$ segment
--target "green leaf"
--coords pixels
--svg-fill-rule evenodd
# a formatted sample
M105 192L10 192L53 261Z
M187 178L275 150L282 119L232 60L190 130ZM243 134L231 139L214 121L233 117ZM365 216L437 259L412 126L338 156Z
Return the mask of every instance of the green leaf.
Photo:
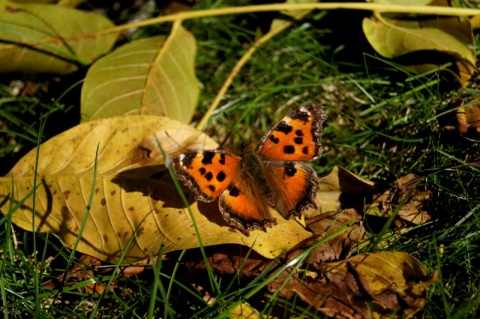
M195 74L194 66L196 50L196 43L194 37L180 25L175 25L169 37L159 36L135 41L119 48L112 53L98 60L90 69L86 77L82 90L82 97L81 104L83 121L125 114L162 115L186 123L190 121L198 101L199 93L199 86Z
M117 33L104 33L99 32L114 26L112 22L103 16L95 13L88 13L69 8L52 5L34 4L17 4L1 1L0 6L0 41L4 42L0 46L0 72L56 73L61 74L68 74L78 69L78 65L91 63L95 59L109 51L117 39Z

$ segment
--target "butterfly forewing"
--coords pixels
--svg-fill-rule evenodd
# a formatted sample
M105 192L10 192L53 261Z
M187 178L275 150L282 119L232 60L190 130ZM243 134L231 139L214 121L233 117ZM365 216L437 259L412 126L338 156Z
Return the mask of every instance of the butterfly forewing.
M218 198L222 192L226 190L231 182L240 172L240 167L239 165L241 158L234 154L226 151L210 150L189 152L174 156L172 158L173 167L177 177L187 186L195 192L198 199L206 202L210 202Z
M285 117L268 132L261 140L256 149L257 154L267 161L306 161L315 159L319 157L322 151L319 133L323 128L323 123L326 117L320 104L312 103L302 107Z

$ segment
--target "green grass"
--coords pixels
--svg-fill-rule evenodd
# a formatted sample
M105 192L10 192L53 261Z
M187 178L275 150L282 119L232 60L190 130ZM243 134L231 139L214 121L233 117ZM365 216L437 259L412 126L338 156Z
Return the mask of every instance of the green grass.
M470 100L480 94L478 79L474 78L468 88L460 89L443 73L431 73L420 77L408 74L371 53L363 55L351 39L334 37L340 13L315 13L268 42L258 50L237 77L224 98L222 110L214 113L206 130L217 142L238 147L244 139L248 142L256 142L269 127L287 113L293 103L300 104L310 101L322 101L329 116L323 134L324 154L314 164L319 175L326 175L336 164L381 185L390 185L396 178L412 172L424 177L419 188L433 191L426 208L432 217L428 223L407 229L392 236L391 246L386 249L411 253L432 271L438 271L441 278L429 289L428 302L418 318L473 318L479 315L480 257L480 168L469 164L480 161L479 135L471 132L464 137L441 126L454 116L448 101L457 96ZM47 289L43 284L58 281L58 276L66 274L66 267L77 261L78 255L63 247L55 237L25 232L10 224L9 218L1 218L0 226L0 311L5 318L194 318L225 317L224 310L246 300L259 311L285 318L302 315L314 318L324 317L297 298L286 300L265 291L266 277L242 278L238 275L209 275L203 270L188 269L187 262L203 260L196 251L170 253L167 259L158 261L153 268L132 277L121 276L111 272L117 265L105 265L96 275L99 282L116 284L115 293L91 295L78 290L93 281L67 277L68 285ZM35 147L38 138L44 140L58 133L58 119L78 120L78 98L75 94L61 104L52 104L48 94L36 94L32 97L14 95L7 87L10 83L2 78L0 118L0 157L3 175L27 151ZM197 75L204 88L195 119L199 119L213 99L228 73L257 36L257 28L261 15L248 15L202 19L186 22L185 27L194 33L199 45ZM44 120L46 130L39 135L40 119ZM49 90L50 81L37 81ZM206 7L217 4L207 1L199 5ZM231 122L242 136L232 133ZM215 248L206 248L207 255L216 252ZM443 254L438 253L440 244L444 247ZM9 74L8 80L20 77ZM440 120L436 114L446 113ZM72 86L78 79L69 79Z

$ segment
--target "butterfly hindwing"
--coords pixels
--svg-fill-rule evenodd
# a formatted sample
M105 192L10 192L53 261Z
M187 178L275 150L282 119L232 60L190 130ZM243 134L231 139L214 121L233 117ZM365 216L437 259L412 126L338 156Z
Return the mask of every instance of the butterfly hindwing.
M271 191L271 201L278 212L286 219L293 215L300 216L302 211L308 208L316 208L315 199L318 189L318 185L317 176L313 168L302 162L270 162L266 165L265 172L265 177Z
M229 225L233 226L240 230L247 235L251 229L260 229L264 230L276 223L275 219L269 214L269 207L265 195L265 185L263 187L255 181L251 179L248 174L242 174L239 178L230 185L230 187L221 194L219 202L219 207L223 217Z
M177 178L196 193L197 199L206 202L210 202L216 199L227 189L231 182L240 172L240 168L239 164L242 158L230 152L215 150L207 150L203 151L194 151L176 155L171 158L173 168L176 174Z
M301 107L284 118L269 131L262 139L255 150L259 156L268 161L308 161L318 158L322 152L319 133L323 128L323 122L327 119L320 104L313 103Z

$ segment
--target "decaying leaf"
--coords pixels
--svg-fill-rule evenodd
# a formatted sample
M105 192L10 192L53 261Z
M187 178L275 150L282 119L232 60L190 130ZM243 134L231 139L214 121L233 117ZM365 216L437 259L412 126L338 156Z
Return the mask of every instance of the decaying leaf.
M431 278L427 269L416 258L401 252L377 252L379 253L363 254L338 262L315 264L317 263L308 264L308 269L303 270L291 268L284 272L268 285L270 291L275 292L280 289L280 296L291 299L295 294L302 300L328 316L339 318L400 318L404 316L410 316L422 309L427 301L426 297L429 286L437 280L437 276L435 272Z
M275 227L264 231L253 231L248 238L231 228L223 221L216 202L209 204L194 202L193 196L189 196L191 217L163 164L164 159L157 145L157 140L165 153L170 155L196 147L213 149L217 145L204 134L176 121L161 117L149 116L125 116L84 123L51 139L40 146L37 164L35 149L19 161L7 176L0 179L0 210L7 215L9 207L15 207L10 216L15 225L27 230L53 233L68 247L72 248L78 237L82 237L77 250L108 262L115 262L125 252L125 263L143 260L157 254L159 247L163 244L164 252L199 247L194 221L205 246L234 243L250 246L262 255L272 258L312 235L293 219L286 220L272 210L279 224Z
M430 215L425 211L423 210L423 203L430 198L432 192L427 190L423 191L417 190L418 177L413 174L408 174L397 179L393 187L377 197L375 197L372 203L366 206L365 210L366 214L384 217L388 217L395 213L398 220L396 224L397 228L403 226L401 221L417 225L424 223L430 219Z
M270 316L264 316L259 313L256 309L249 305L245 303L241 303L236 306L231 310L229 312L229 318L236 319L249 319L268 318L273 318Z
M456 113L457 125L457 129L460 134L466 134L469 129L474 130L480 135L480 98L475 98L473 101L467 104L463 104L463 99L461 105L461 107L457 108Z
M113 23L103 16L93 12L88 13L83 11L65 7L46 4L23 4L0 1L0 42L0 72L24 72L31 73L35 72L65 74L73 72L81 65L90 63L95 59L109 51L116 41L118 34L114 33L102 33L101 31L113 27Z
M82 255L78 263L69 270L67 274L61 274L58 278L58 285L50 286L49 283L47 285L43 285L44 288L59 288L59 286L69 286L77 285L79 290L81 293L94 294L103 294L106 288L105 285L107 283L97 281L96 277L102 273L100 272L109 272L105 269L102 270L97 267L101 265L101 261L91 256L86 255ZM108 288L110 291L114 291L116 281L114 280ZM79 282L83 282L83 285L78 285Z
M345 258L359 242L367 239L367 234L363 225L361 216L353 209L347 209L345 210L326 213L310 218L306 220L306 225L313 233L312 237L299 244L287 254L287 259L291 260L310 247L321 241L328 236L340 231L340 233L319 246L310 253L306 261L319 263L323 261L330 261L339 260Z
M467 84L476 69L474 51L469 47L473 45L473 35L469 20L462 20L457 17L439 16L428 17L424 16L414 17L410 15L392 14L383 14L374 11L374 16L370 18L365 18L363 22L363 30L369 42L376 51L384 57L392 59L402 57L398 61L414 72L423 72L438 68L438 66L447 62L454 62L454 66L449 69L458 79L462 85ZM442 0L430 1L430 5L449 6L448 1ZM398 3L398 0L392 0L388 3ZM410 3L410 5L421 5L421 3ZM387 1L382 0L383 4Z
M108 55L95 62L90 68L87 74L82 88L81 105L83 121L127 114L154 115L166 116L186 123L190 121L198 101L199 93L199 86L195 74L194 62L196 53L196 43L194 37L180 25L175 24L169 36L158 36L135 41L124 45Z

